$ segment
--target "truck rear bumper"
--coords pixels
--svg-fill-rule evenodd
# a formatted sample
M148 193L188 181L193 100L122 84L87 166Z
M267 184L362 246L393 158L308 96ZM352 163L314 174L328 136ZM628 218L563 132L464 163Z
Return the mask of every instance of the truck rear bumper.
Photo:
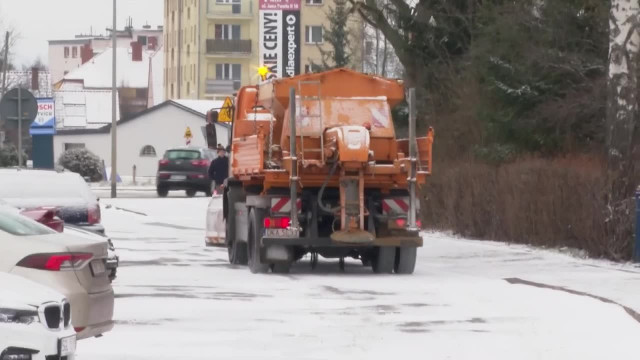
M352 244L336 242L329 238L275 238L263 237L262 239L263 245L268 246L272 245L295 246L318 247L360 247L383 246L410 247L421 247L423 244L423 239L419 236L389 236L375 238L373 242L367 243Z

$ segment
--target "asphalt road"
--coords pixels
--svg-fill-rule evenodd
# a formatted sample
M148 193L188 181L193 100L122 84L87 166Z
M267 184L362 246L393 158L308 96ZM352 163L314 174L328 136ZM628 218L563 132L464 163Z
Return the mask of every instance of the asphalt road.
M343 273L335 260L322 260L316 270L311 270L308 258L295 265L289 275L253 275L245 267L228 265L226 249L204 247L204 216L209 199L176 197L158 200L152 192L123 192L120 199L101 199L104 226L114 242L122 261L114 287L116 292L115 329L101 338L84 340L78 344L78 359L311 359L388 359L400 356L435 359L592 359L635 357L640 330L640 267L581 259L564 253L498 243L466 240L440 233L424 233L425 245L420 251L416 273L410 276L376 275L356 261L349 261Z

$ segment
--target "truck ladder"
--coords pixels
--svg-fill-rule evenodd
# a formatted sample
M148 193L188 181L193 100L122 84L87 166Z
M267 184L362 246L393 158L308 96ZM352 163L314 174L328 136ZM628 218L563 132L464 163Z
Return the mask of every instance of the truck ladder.
M308 80L306 81L302 80L298 82L298 92L300 101L298 107L298 114L301 124L302 118L307 118L311 121L319 121L320 136L319 134L320 140L319 148L305 148L304 141L305 134L300 125L300 153L303 166L307 165L307 161L305 158L305 153L320 153L321 162L321 166L325 163L324 150L323 151L324 143L323 137L324 131L322 112L321 81L317 80ZM317 104L318 114L301 114L299 109L301 109L305 102L316 102ZM317 91L314 95L303 95L303 85L311 86L315 86Z

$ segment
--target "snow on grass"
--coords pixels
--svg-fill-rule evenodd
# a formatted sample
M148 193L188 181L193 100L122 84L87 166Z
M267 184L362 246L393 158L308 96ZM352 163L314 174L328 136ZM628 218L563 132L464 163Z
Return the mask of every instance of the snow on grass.
M386 359L402 356L435 359L581 359L631 358L640 334L640 324L620 307L591 298L543 288L508 283L505 278L517 278L597 294L640 310L639 270L632 266L592 260L583 260L555 252L517 245L466 240L439 233L424 233L425 245L420 251L416 273L412 276L375 275L355 261L348 261L345 274L341 272L335 260L322 260L314 272L306 259L296 265L288 275L252 275L246 268L228 265L226 249L204 247L204 216L209 198L177 199L102 199L104 224L118 249L123 264L114 285L117 296L115 313L116 327L102 338L82 341L77 345L79 359L266 359Z

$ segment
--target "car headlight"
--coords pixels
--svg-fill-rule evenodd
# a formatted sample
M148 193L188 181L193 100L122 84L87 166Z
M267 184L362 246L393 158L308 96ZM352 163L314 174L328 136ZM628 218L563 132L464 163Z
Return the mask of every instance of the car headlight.
M39 316L36 308L22 307L15 308L3 307L0 306L0 323L11 323L22 324L27 325L35 322L39 322Z

